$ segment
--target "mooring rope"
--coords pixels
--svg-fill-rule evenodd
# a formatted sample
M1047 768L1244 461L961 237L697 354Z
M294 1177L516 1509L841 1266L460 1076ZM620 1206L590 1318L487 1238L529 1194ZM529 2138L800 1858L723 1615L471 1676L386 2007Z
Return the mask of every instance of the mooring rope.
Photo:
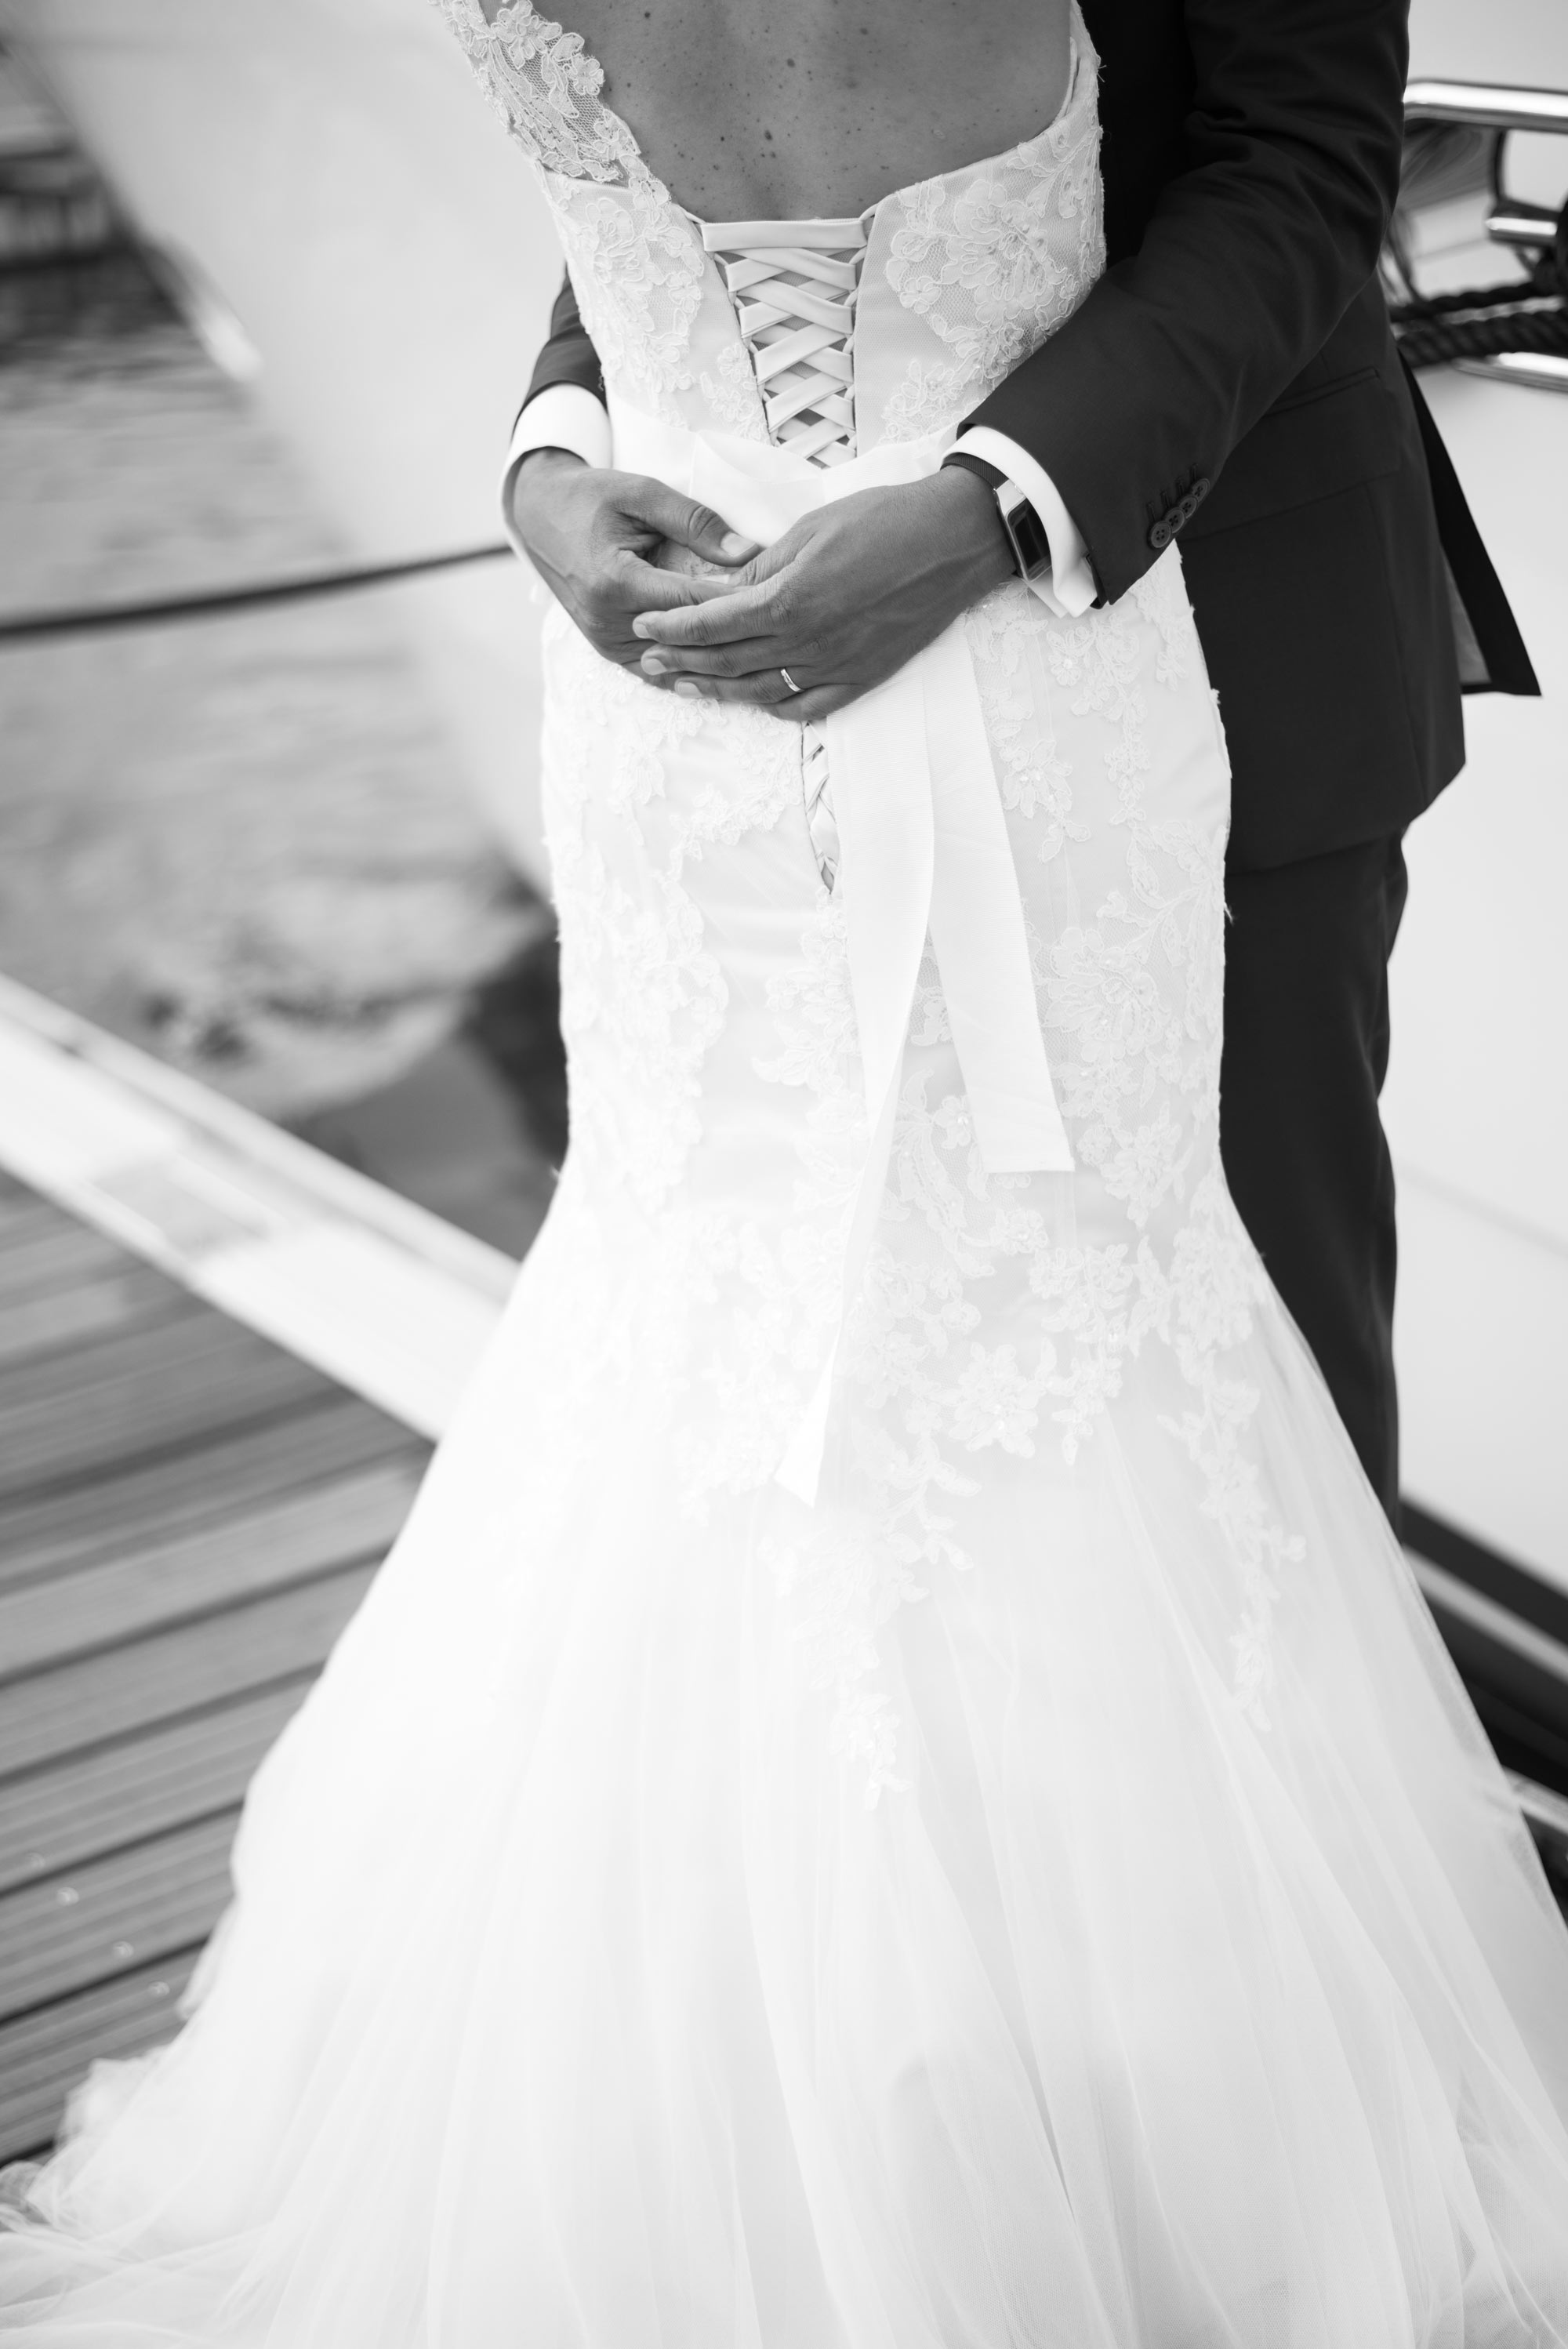
M511 554L510 544L499 543L438 554L169 599L71 607L7 617L0 615L0 647L222 616L245 609L331 595Z
M1429 296L1412 293L1411 299L1390 306L1390 319L1403 356L1413 368L1512 353L1568 357L1568 206L1566 202L1554 223L1542 222L1542 249L1527 278Z

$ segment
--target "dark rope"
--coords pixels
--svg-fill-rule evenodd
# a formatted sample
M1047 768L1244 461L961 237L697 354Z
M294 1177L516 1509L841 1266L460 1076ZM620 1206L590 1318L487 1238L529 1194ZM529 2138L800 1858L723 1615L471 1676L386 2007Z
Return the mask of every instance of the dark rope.
M1411 367L1420 368L1455 361L1515 353L1568 357L1568 314L1560 309L1457 319L1412 326L1398 335L1399 348Z
M0 645L27 643L62 636L88 636L128 628L214 616L246 609L332 595L473 563L498 559L512 552L506 543L498 543L443 554L168 600L87 606L0 619Z
M1391 307L1390 315L1396 328L1466 312L1491 314L1502 310L1522 309L1532 304L1558 299L1556 285L1538 285L1532 279L1489 286L1472 287L1441 295L1418 296Z
M1429 296L1413 293L1410 300L1391 305L1390 317L1402 354L1411 367L1424 367L1458 360L1519 353L1568 357L1568 210L1566 203L1554 222L1542 221L1542 247L1526 279Z

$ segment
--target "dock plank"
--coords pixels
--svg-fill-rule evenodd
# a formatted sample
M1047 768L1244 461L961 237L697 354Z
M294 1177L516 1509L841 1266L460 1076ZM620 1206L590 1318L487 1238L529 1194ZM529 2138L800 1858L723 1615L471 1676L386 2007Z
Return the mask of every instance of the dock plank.
M418 1483L414 1464L394 1459L298 1495L265 1503L212 1526L140 1547L131 1545L110 1560L20 1586L0 1595L0 1673L18 1679L77 1655L113 1647L160 1627L383 1553L402 1526Z
M0 1496L142 1459L158 1451L188 1446L194 1436L225 1431L336 1392L322 1374L208 1309L130 1335L113 1337L44 1361L0 1371Z
M86 1231L88 1227L74 1224L74 1219L51 1202L29 1194L18 1197L0 1199L0 1256L14 1250L23 1251L48 1241L67 1226Z
M161 1321L186 1318L187 1303L152 1267L122 1264L61 1286L0 1300L0 1367L37 1361L116 1331L146 1328Z
M14 2158L43 2150L56 2135L68 2095L95 2059L129 2059L173 2034L179 2024L178 2003L192 1973L197 1952L192 1949L0 2023L0 2158Z
M54 1220L31 1231L0 1218L0 1306L7 1308L17 1299L126 1264L125 1253L112 1239L92 1227L74 1223L58 1211L52 1211Z
M335 1393L303 1411L219 1434L148 1465L126 1465L37 1498L25 1496L0 1506L0 1588L123 1552L125 1547L214 1521L276 1494L304 1491L346 1472L393 1456L422 1464L429 1444L356 1397Z
M229 1857L238 1814L231 1809L91 1861L69 1874L0 1895L0 2015L13 2014L191 1947L208 1935L230 1897Z
M421 1437L0 1172L0 2160L38 2151L56 2129L67 2091L98 2057L132 2055L176 2028L178 1994L229 1895L228 1855L244 1789L257 1764L301 1702L403 1522L431 1449Z
M126 1845L168 1832L195 1816L237 1806L258 1763L301 1704L310 1682L304 1677L244 1699L174 1721L38 1770L5 1790L0 1804L0 1893L67 1870Z
M20 1773L154 1723L317 1670L369 1587L376 1566L369 1561L8 1685L0 1706L0 1775Z

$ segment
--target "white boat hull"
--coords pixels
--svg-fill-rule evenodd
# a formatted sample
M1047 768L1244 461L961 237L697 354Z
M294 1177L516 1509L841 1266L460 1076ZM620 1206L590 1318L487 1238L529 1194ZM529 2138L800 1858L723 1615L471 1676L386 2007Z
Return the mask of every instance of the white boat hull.
M496 482L501 452L561 277L559 249L525 162L506 140L429 0L267 0L264 7L214 6L213 0L0 0L0 21L49 88L143 235L192 262L232 307L262 363L249 388L304 465L353 557L379 561L497 541ZM522 567L500 562L385 592L417 651L472 778L525 871L543 878L537 797L538 630Z

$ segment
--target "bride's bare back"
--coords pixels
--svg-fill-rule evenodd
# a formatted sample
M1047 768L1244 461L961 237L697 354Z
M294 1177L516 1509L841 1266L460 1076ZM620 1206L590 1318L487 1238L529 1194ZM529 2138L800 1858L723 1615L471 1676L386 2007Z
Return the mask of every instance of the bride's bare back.
M565 20L605 68L605 98L635 134L648 164L688 211L707 219L854 215L892 191L1000 151L1042 129L1061 106L1069 72L1068 0L570 0Z

